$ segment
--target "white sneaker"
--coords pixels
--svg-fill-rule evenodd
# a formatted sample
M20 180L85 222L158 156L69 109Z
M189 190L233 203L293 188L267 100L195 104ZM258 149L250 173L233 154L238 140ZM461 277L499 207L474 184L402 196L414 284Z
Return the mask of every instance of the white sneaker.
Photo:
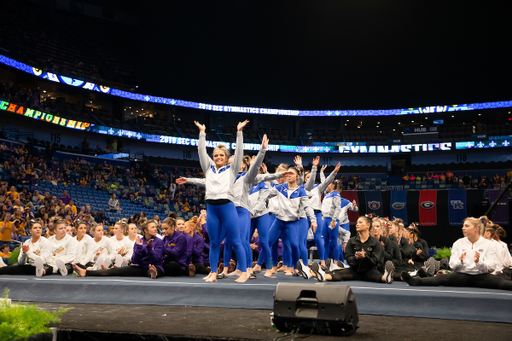
M56 259L56 261L55 262L59 272L62 276L66 276L68 275L68 271L65 265L64 261L63 261L60 259Z
M44 269L43 265L44 265L42 260L39 256L35 256L34 258L33 256L34 261L34 265L36 269L36 277L42 277L44 273Z
M123 257L121 255L117 254L115 257L115 266L117 267L121 267L123 263Z
M387 261L385 264L385 272L384 274L385 282L389 284L393 283L394 267L394 263L393 265L392 261Z
M96 261L94 265L93 270L99 270L101 269L101 265L104 261L104 258L101 256L99 256Z

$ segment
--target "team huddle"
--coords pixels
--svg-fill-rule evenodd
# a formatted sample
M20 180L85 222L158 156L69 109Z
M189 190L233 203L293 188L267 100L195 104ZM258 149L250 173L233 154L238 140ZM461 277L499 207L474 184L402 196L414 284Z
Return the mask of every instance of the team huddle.
M145 220L133 225L121 220L114 225L114 235L110 238L104 236L102 224L94 225L87 235L87 225L79 220L75 223L76 237L66 234L66 223L63 219L55 222L55 234L48 239L42 236L42 223L36 219L29 222L31 238L22 245L17 266L0 267L0 274L34 274L38 276L59 273L64 276L74 272L81 276L146 276L153 279L163 276L192 276L197 273L206 275L203 280L212 282L237 274L236 282L243 282L256 277L265 268L264 277L271 277L280 271L308 279L315 278L319 281L336 281L359 280L386 283L401 279L411 285L474 286L512 290L512 259L507 247L500 239L505 237L505 230L485 218L466 218L462 229L464 237L455 242L449 259L436 260L428 256L428 243L422 238L416 224L405 227L399 219L393 221L373 216L359 216L356 226L357 235L351 238L349 227L348 210L359 211L355 201L351 202L341 197L341 183L335 179L340 163L327 177L320 171L320 183L315 184L320 157L313 159L311 171L305 172L300 157L294 158L295 166L279 165L274 174L269 174L263 162L268 142L266 134L256 157L243 156L243 129L248 120L237 125L236 149L232 157L223 145L216 146L211 159L207 153L205 126L195 122L200 131L198 146L199 158L204 178L179 178L176 183L204 186L207 209L196 222L186 222L181 218L169 217L162 221L160 232L154 220ZM313 240L320 261L308 264L308 239ZM257 230L261 252L254 260L251 243ZM208 262L204 256L206 234L209 240ZM232 258L236 258L236 271L229 266ZM282 249L282 265L278 269L280 245ZM222 249L224 264L219 267Z

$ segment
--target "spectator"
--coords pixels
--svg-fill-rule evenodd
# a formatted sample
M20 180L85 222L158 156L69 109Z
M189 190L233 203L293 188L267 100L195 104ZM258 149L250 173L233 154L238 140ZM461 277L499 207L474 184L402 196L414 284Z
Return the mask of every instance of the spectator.
M73 200L69 200L69 204L68 204L64 207L67 208L69 207L71 209L71 213L73 214L77 214L77 208L74 204L74 201Z
M6 244L10 246L11 242L11 237L13 230L13 225L11 221L11 213L9 212L4 212L2 217L0 219L0 246Z
M10 249L8 244L5 244L0 247L0 258L9 258L11 255Z
M61 201L66 205L70 204L69 203L72 199L68 194L67 190L64 190L63 193L63 197L62 195L60 199L59 200Z
M114 193L108 203L110 211L112 212L116 212L116 213L121 211L120 208L120 204L116 197L116 194Z

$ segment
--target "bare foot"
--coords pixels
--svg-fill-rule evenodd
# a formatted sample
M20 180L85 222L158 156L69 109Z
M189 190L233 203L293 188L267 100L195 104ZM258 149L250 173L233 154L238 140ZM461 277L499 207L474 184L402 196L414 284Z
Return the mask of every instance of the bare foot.
M204 277L201 279L206 281L212 277L212 272L209 273L211 274L209 274L205 277Z
M101 264L101 269L103 270L107 270L108 269L105 265Z
M241 271L237 269L237 270L234 271L228 274L227 276L241 276L242 272Z
M283 265L283 266L277 269L277 272L286 272L288 268L288 267Z
M326 265L326 261L324 260L322 260L320 264L322 264L320 265L325 267Z
M253 268L253 272L256 273L258 273L262 271L261 266L256 264Z
M246 272L242 273L240 277L236 280L235 281L235 282L240 283L246 282L248 280L249 276L250 275Z
M150 275L151 279L156 279L157 277L157 270L155 266L153 265L149 265L149 267Z
M209 278L205 279L206 282L217 282L217 273L210 273Z
M277 274L277 268L276 267L272 267L271 272L271 274Z
M264 273L264 277L266 277L271 278L273 273L272 274L272 270L266 270L265 275Z
M85 277L86 273L86 270L83 269L79 267L75 264L73 264L73 269L75 272L76 273L81 277Z
M286 276L290 276L293 275L293 269L289 268L291 269L288 269L285 273Z

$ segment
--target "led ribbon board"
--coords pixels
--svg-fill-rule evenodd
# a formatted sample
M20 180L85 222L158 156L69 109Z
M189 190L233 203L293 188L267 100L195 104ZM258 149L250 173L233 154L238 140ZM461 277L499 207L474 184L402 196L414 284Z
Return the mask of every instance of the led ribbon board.
M12 113L67 128L79 130L106 135L141 140L148 142L187 146L198 146L198 139L187 138L171 136L148 134L127 130L110 127L99 126L86 122L71 120L48 113L28 108L12 103L5 101L0 101L0 111L7 113ZM323 154L327 153L358 154L378 154L401 153L447 151L453 150L452 143L409 144L399 145L385 145L369 146L357 143L350 142L343 145L335 145L331 143L322 146L318 145L312 146L278 145L269 144L266 151L286 152L300 154L308 153ZM474 149L508 147L511 145L508 140L498 140L456 142L455 149ZM209 148L214 148L219 144L223 144L229 149L236 149L236 143L206 140L206 146ZM256 151L260 150L260 144L244 143L243 150Z
M102 93L138 101L154 103L205 110L223 112L253 114L295 116L309 116L313 117L328 116L386 116L416 114L425 114L498 108L508 108L512 107L512 101L487 102L483 103L459 104L399 109L369 110L299 110L276 109L208 104L142 94L134 93L104 86L44 71L4 56L0 54L0 63L51 81Z

